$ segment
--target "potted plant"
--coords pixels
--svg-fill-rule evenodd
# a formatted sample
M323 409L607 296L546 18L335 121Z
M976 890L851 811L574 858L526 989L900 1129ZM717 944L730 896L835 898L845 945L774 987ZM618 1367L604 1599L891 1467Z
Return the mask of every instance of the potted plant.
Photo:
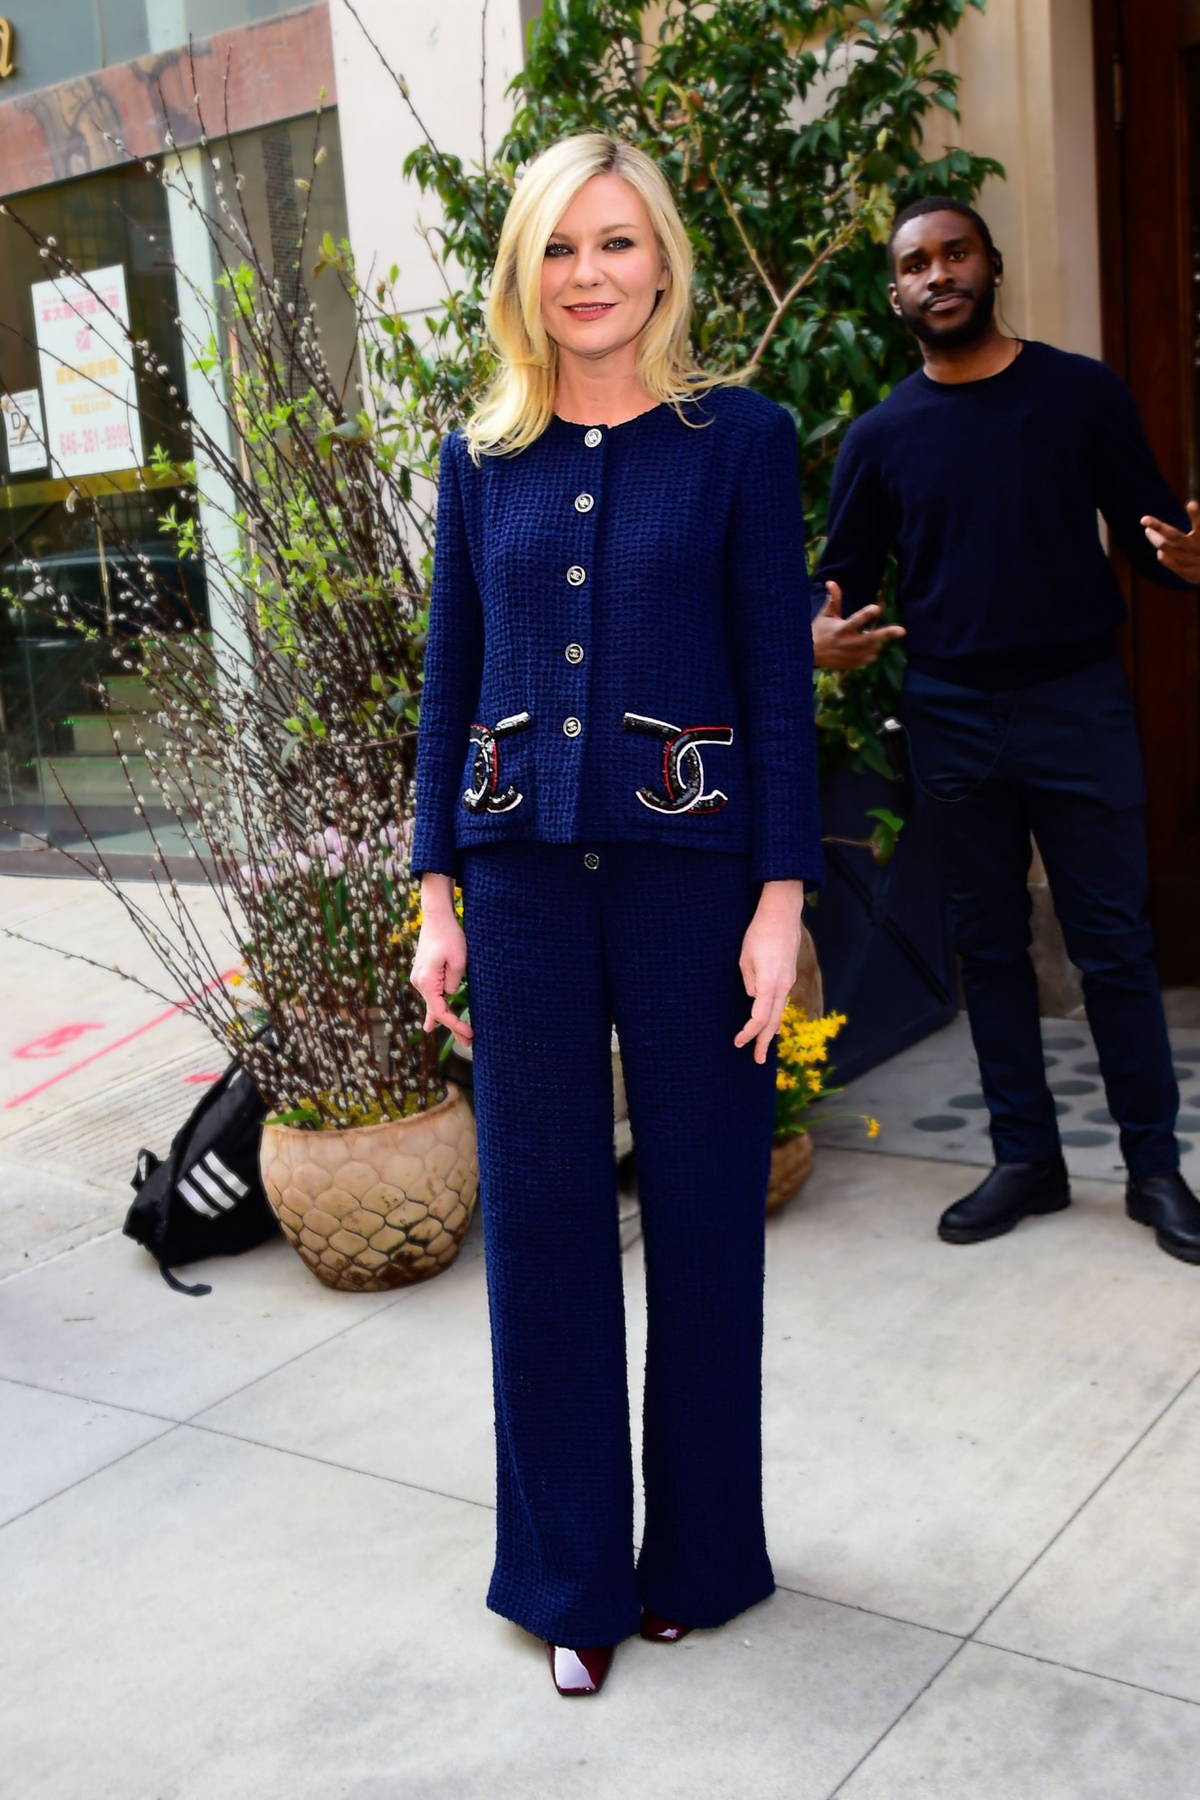
M789 1001L782 1018L777 1048L774 1140L766 1204L768 1213L779 1209L797 1192L810 1173L813 1159L812 1127L816 1120L813 1113L818 1104L843 1091L831 1082L833 1072L828 1062L828 1045L847 1023L845 1016L836 1012L812 1017L793 1001ZM881 1127L876 1119L863 1116L869 1138L877 1136Z
M279 836L269 845L270 862L245 865L239 874L251 890L244 903L251 931L244 944L250 1000L242 1006L247 1027L270 1026L270 1045L301 1065L263 1131L260 1165L265 1190L286 1237L318 1279L331 1286L371 1292L423 1280L449 1266L460 1249L474 1211L478 1185L473 1119L462 1088L441 1078L435 1045L420 1032L408 1002L407 971L420 914L406 873L406 845L399 827L387 822L369 835L354 839L330 825L299 843ZM283 1071L272 1063L257 1073L268 1084Z
M904 742L896 729L879 736L878 721L895 721L903 659L893 645L873 668L852 674L821 670L815 679L826 875L807 919L826 974L829 1004L849 1017L838 1055L844 1079L851 1080L951 1021L958 1009L955 965L931 841L932 820L916 805Z

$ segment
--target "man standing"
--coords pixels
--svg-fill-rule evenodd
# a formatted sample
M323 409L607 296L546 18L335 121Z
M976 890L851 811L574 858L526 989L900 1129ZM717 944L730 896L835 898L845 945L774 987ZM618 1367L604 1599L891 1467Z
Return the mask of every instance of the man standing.
M1200 504L1181 510L1159 474L1128 390L1103 363L1002 334L993 315L1004 266L984 219L959 201L932 197L901 210L890 233L891 306L920 343L924 365L849 429L835 468L827 549L820 572L828 598L813 627L822 662L834 663L860 616L842 621L841 610L873 602L890 552L898 563L898 601L909 653L902 708L915 779L934 817L936 848L990 1120L996 1168L940 1219L939 1235L951 1244L976 1243L1010 1230L1026 1215L1060 1211L1071 1199L1041 1045L1027 881L1031 833L1042 854L1069 955L1082 973L1087 1012L1128 1173L1128 1216L1155 1229L1162 1250L1200 1264L1200 1204L1180 1176L1174 1126L1179 1103L1148 925L1143 783L1133 710L1116 643L1123 601L1098 536L1097 511L1140 572L1173 589L1200 583Z

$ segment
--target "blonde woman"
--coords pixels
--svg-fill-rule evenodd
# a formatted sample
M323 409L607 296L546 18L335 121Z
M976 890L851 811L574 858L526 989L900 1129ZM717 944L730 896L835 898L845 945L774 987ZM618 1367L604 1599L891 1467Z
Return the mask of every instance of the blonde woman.
M473 1042L498 1446L498 1548L488 1605L546 1641L559 1693L597 1693L620 1640L636 1632L663 1643L724 1622L773 1591L762 1518L760 1413L764 1195L772 1136L774 1036L797 963L805 882L820 878L803 529L794 428L786 412L757 395L698 374L689 355L690 248L666 181L645 154L605 135L583 134L552 145L521 176L503 226L488 307L498 370L476 413L443 446L434 583L420 735L414 869L421 871L424 920L412 976L435 1025ZM609 1051L616 1022L635 1140L648 1304L643 1460L645 1528L636 1558ZM470 1027L446 1002L470 968ZM456 880L464 891L465 938L453 911Z

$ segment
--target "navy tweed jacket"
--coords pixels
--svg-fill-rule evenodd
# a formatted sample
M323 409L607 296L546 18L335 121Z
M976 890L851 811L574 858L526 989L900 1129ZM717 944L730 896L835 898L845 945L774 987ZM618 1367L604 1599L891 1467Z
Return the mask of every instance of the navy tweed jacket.
M587 427L555 418L537 441L518 455L485 457L474 466L458 432L443 443L434 570L419 738L412 870L457 874L460 851L485 842L531 839L554 843L647 841L751 856L754 878L820 880L822 872L813 719L810 618L796 436L790 415L762 395L723 387L687 403L688 424L667 404L616 427Z

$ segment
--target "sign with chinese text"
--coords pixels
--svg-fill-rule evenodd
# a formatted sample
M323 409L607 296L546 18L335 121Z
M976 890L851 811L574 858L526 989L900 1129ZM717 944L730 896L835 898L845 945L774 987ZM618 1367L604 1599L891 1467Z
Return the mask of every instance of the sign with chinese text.
M0 406L4 419L8 472L12 474L46 468L47 460L40 397L37 388L0 396Z
M70 478L141 466L143 455L132 348L125 335L129 314L124 268L117 264L76 277L62 277L34 284L31 289L45 405L46 441L53 473Z

